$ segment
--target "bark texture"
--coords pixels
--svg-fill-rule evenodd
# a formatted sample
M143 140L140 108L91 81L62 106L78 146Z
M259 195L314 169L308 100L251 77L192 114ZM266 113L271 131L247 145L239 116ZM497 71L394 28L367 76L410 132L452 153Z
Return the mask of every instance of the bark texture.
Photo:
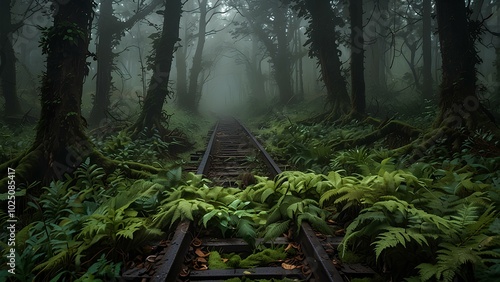
M332 8L329 0L319 0L315 1L305 1L304 6L309 14L309 27L308 31L310 47L310 55L317 57L321 70L321 75L327 91L327 99L332 106L331 113L331 118L336 119L350 112L350 101L346 81L342 74L342 64L340 60L340 54L337 35L335 28L337 24L337 19Z
M62 178L64 173L73 171L90 153L92 147L84 132L84 125L81 113L81 105L83 81L88 72L87 58L90 39L90 32L93 13L93 0L88 0L82 1L69 1L65 4L59 4L59 1L53 1L56 9L53 26L46 35L44 50L47 54L47 71L43 78L41 90L42 109L35 140L32 151L39 150L43 157L39 160L47 171L43 173L43 180ZM41 171L26 171L26 173L38 173Z
M155 47L155 60L152 78L149 83L148 89L140 115L138 119L131 129L133 137L138 137L141 132L145 130L147 134L152 134L154 130L158 130L161 136L167 133L165 128L162 124L163 117L162 108L168 93L168 85L175 46L179 38L179 24L182 11L182 0L165 0L165 6L163 28L161 36Z
M436 0L437 19L442 60L442 80L439 104L440 110L436 123L436 127L445 126L455 128L465 126L471 128L478 124L478 118L482 109L476 93L476 64L479 60L474 45L474 40L471 35L467 15L465 4L463 1L446 0Z

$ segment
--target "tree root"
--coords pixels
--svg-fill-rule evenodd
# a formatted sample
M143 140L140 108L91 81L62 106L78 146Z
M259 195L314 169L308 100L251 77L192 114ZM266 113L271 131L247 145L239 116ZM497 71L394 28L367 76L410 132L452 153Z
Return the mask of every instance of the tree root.
M44 155L41 145L32 147L32 149L13 160L0 165L0 169L5 173L9 167L15 169L15 177L16 185L23 184L27 186L36 182L40 182L40 185L46 185L57 178L51 177L47 177L47 175L53 175L56 168L47 166L49 162ZM122 171L127 178L138 179L148 178L155 174L159 173L160 169L152 166L133 162L121 162L107 158L94 148L88 155L93 163L97 163L108 175L118 169ZM6 176L0 180L0 195L8 192L8 183L10 179ZM87 157L79 159L82 161ZM69 174L73 171L67 171ZM68 167L67 170L72 169Z
M366 145L372 143L389 135L394 134L401 135L411 139L412 138L417 138L422 132L421 130L405 123L398 121L393 120L386 122L380 122L379 128L373 132L359 138L347 140L341 142L333 145L336 149L345 149L349 147ZM364 121L371 124L378 120L372 118L368 118Z

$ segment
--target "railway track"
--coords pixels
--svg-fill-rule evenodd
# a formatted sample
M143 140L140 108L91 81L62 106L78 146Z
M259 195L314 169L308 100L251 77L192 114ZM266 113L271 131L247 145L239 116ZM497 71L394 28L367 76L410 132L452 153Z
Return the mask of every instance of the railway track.
M340 282L344 281L343 276L347 273L372 273L370 269L357 265L343 266L342 273L337 270L327 250L335 248L341 240L334 238L318 238L309 223L303 223L298 236L292 240L287 237L279 237L272 242L267 242L268 246L285 246L289 245L298 246L299 256L302 255L304 268L297 269L286 269L280 265L273 265L248 269L229 269L217 270L207 269L199 270L186 267L193 259L193 250L212 250L216 249L222 252L250 253L253 251L247 243L241 239L232 238L226 239L194 237L194 225L189 222L180 222L170 240L159 242L157 254L152 258L146 258L144 263L141 267L129 269L123 273L121 281L221 281L236 277L244 277L252 279L290 278L299 281ZM244 187L251 184L253 173L263 176L267 176L272 178L282 172L277 165L246 127L234 119L223 119L217 123L212 133L205 152L199 157L200 163L196 172L212 180L216 185L226 187ZM257 239L258 244L263 239Z

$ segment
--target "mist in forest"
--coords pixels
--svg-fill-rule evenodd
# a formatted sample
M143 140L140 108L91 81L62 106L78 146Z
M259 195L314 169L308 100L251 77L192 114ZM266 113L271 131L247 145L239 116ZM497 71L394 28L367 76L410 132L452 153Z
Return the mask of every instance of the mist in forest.
M189 111L202 113L249 114L256 113L280 103L280 82L289 84L289 100L308 101L326 95L327 90L321 78L321 69L316 58L309 56L308 23L293 10L293 6L276 1L225 1L189 0L184 4L169 79L169 96L168 103ZM436 23L432 18L430 24L427 68L430 72L431 93L424 93L424 58L421 14L423 1L363 1L363 31L359 31L364 42L364 73L366 85L366 101L368 113L375 115L392 115L391 105L406 105L409 111L415 111L414 105L435 97L441 81L441 62ZM109 5L97 0L91 32L89 71L84 83L82 114L88 119L99 111L94 103L107 96L108 101L96 120L103 118L109 113L130 119L140 111L137 106L145 96L154 64L152 56L154 39L159 36L163 19L161 1L116 1ZM1 11L8 14L12 25L18 24L14 30L4 32L12 42L16 63L16 95L21 102L19 111L8 115L22 115L29 111L31 116L37 117L39 110L37 99L45 59L39 44L43 31L51 25L51 7L49 3L43 5L29 1L4 1L10 5ZM489 99L494 91L498 91L498 67L495 63L497 59L499 40L492 32L482 32L475 47L482 61L477 65L479 82L484 86L485 99ZM349 17L348 4L341 1L332 1L334 16L340 24L335 28L342 72L350 89L350 68ZM473 1L471 9L480 4L481 11L470 15L484 20L488 31L499 30L498 4L494 1ZM271 54L285 45L284 58L289 64L283 67L278 67ZM290 81L277 82L276 72L285 72ZM105 52L97 49L103 45L110 50ZM431 5L431 17L436 13Z

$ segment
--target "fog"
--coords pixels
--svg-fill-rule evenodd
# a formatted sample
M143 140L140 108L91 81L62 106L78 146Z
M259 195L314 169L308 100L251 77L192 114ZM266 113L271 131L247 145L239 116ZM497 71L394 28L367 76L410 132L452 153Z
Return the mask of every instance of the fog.
M252 23L266 32L269 40L276 44L277 36L269 25L277 21L274 15L243 15L243 3L236 1L207 1L205 39L201 60L201 68L197 79L196 104L192 111L210 115L217 113L234 114L252 114L276 105L280 99L275 74L276 69L270 56L269 46L250 29ZM390 1L389 12L383 13L369 1L365 1L364 21L366 97L368 106L380 103L410 103L421 96L419 86L422 82L422 56L421 29L416 8L403 1ZM111 107L122 104L121 115L130 119L139 112L137 106L144 97L152 73L151 68L152 36L160 31L163 19L160 5L153 11L123 31L113 44L114 59L112 68ZM51 26L49 5L39 7L26 17L26 3L17 0L13 6L13 20L24 20L24 26L12 34L17 61L18 92L25 111L32 109L35 115L39 106L35 101L39 91L39 77L44 70L45 57L38 46L42 33L40 28ZM308 22L296 16L292 9L288 9L285 16L290 66L289 73L293 94L303 100L314 100L327 94L321 79L317 59L308 57L309 46L303 46L309 38L306 32ZM184 84L190 84L193 61L198 43L200 9L198 5L204 1L189 0L184 5L178 42L170 74L170 97L167 102L175 105L179 100L178 59L185 63ZM476 45L483 62L478 65L478 77L489 93L498 86L495 61L498 57L499 38L483 32L480 42ZM97 62L100 58L96 55L99 36L98 24L101 5L97 5L93 26L92 42L90 46L89 73L85 80L82 111L85 116L89 115L96 92ZM345 77L349 82L350 47L346 39L349 35L348 14L344 6L334 1L334 7L338 17L347 23L338 25L340 57ZM151 1L117 1L113 6L113 16L120 22L125 22L133 16L137 10L145 7ZM441 80L439 44L436 32L436 22L432 21L432 68L433 87L437 90ZM499 18L495 1L484 1L482 15L490 29L498 31ZM262 83L264 93L257 94L256 82ZM250 71L257 72L260 78L252 80ZM380 20L389 15L391 20ZM386 35L380 34L385 29Z

